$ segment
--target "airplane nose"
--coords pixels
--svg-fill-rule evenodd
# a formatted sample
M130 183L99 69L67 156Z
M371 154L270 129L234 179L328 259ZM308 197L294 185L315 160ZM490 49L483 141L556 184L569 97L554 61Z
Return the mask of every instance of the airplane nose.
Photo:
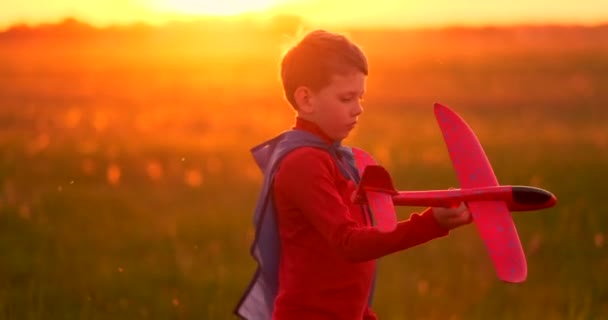
M552 207L556 205L557 201L557 199L555 195L551 194L551 198L547 203L547 207Z
M550 192L546 190L534 187L526 186L512 186L513 199L516 203L524 205L537 206L541 206L546 208L554 206L557 202L557 198Z

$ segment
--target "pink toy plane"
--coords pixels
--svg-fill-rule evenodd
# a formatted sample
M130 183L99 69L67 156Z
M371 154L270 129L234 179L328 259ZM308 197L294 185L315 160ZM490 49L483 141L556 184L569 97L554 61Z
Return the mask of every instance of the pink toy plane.
M434 106L435 115L440 127L461 188L457 189L421 191L396 191L390 175L385 169L369 159L355 159L365 164L358 190L354 195L354 201L360 203L368 202L374 215L377 227L384 231L394 230L397 222L394 205L407 206L434 206L451 207L465 201L473 217L473 220L486 247L499 279L506 282L517 283L525 281L527 274L526 259L510 211L538 210L551 207L556 204L556 197L551 193L543 189L527 186L499 185L496 177L484 151L475 134L462 118L451 109L436 102Z

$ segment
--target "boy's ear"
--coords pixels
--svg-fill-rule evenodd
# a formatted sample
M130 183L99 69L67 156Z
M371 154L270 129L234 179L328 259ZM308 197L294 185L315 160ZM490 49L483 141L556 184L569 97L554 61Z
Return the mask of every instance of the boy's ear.
M306 113L312 113L313 109L313 107L311 102L312 98L312 92L308 87L304 86L300 86L295 90L294 95L294 99L298 106L298 110L301 112Z

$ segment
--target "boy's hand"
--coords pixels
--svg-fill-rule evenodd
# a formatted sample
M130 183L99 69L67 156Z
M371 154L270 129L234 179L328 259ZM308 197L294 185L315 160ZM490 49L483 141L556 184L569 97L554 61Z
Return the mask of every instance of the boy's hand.
M432 207L433 214L439 225L449 230L471 223L473 221L472 216L464 202L463 202L457 207L446 208L444 207Z

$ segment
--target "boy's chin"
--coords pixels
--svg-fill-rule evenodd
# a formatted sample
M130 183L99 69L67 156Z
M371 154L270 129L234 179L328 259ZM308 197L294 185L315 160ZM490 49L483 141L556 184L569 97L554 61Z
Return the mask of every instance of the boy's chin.
M345 139L349 136L350 132L346 132L348 133L341 134L336 136L338 137L334 138L334 141L341 141Z
M352 132L352 130L347 130L343 131L334 131L333 134L327 135L334 141L341 141L349 137L349 136Z

